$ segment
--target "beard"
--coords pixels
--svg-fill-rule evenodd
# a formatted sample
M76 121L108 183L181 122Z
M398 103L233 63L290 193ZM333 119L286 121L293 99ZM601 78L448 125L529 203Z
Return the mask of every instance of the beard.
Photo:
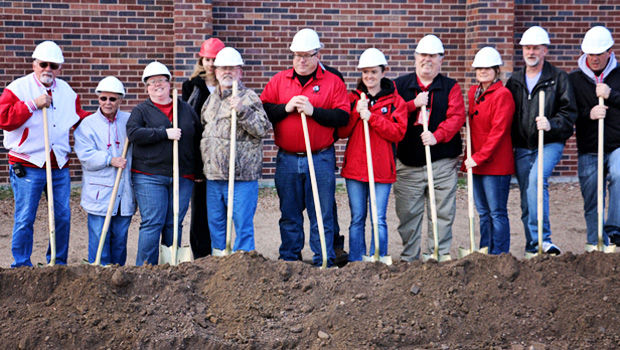
M53 83L54 79L53 75L47 74L41 74L40 78L39 78L41 83L45 85L50 85Z
M532 58L526 58L525 61L526 65L530 66L531 67L537 66L540 62L540 58L539 57L536 57Z

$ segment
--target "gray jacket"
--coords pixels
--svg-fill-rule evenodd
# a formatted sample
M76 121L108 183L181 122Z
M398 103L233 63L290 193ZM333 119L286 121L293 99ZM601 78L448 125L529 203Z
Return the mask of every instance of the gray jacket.
M83 174L82 183L81 204L85 211L90 214L102 216L106 215L118 167L110 166L111 157L121 157L126 138L126 124L130 114L119 110L114 122L110 121L98 111L84 119L74 133L75 143L74 149L81 163ZM122 174L114 208L113 215L117 215L120 206L120 216L133 216L136 207L131 182L131 146L127 155L127 165Z
M261 176L263 158L262 153L262 140L267 134L271 125L267 117L260 99L255 92L239 83L238 93L242 103L242 108L237 113L235 170L235 180L244 181L256 180ZM228 180L228 169L229 163L231 107L229 102L232 91L225 91L223 96L219 88L209 96L202 109L201 120L204 127L200 148L204 165L204 174L208 180Z

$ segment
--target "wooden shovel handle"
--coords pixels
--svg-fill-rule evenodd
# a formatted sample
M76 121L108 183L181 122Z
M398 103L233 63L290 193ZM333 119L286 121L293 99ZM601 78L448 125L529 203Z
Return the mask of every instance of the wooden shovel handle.
M178 241L179 225L178 221L179 211L179 169L178 140L174 139L173 142L173 234L172 257L172 265L177 265ZM173 128L178 128L178 91L175 87L173 90Z
M54 267L56 258L56 249L55 226L54 200L52 174L50 150L49 131L47 109L45 106L42 110L43 115L44 137L46 173L46 177L48 209L48 218L50 237L50 260L49 265Z
M306 117L305 113L301 112L301 118L307 157L308 164L311 181L315 211L322 253L322 264L321 268L323 269L327 268L327 253L326 248L324 228L322 214L322 210L320 205L320 201L312 154Z
M231 110L230 133L229 162L228 194L227 205L226 239L225 254L227 255L231 253L232 249L231 245L232 237L233 208L234 204L235 167L236 159L236 138L237 116L236 110L232 107ZM232 86L232 98L238 95L238 87L236 79Z
M376 198L376 193L374 175L374 171L370 141L369 128L367 120L363 120L363 124L364 134L367 165L369 184L369 193L371 208L371 216L373 223L374 247L375 248L374 255L374 260L378 261L380 257L380 250L378 226L378 218ZM365 93L361 93L361 100L367 100Z
M544 130L540 129L538 132L538 157L537 180L537 210L538 232L538 254L542 256L543 250L542 246L543 240L543 173L544 151ZM539 116L544 118L545 96L544 89L539 92Z
M432 160L430 150L430 146L425 145L425 151L427 170L429 198L431 213L431 219L434 242L434 250L433 255L437 257L437 260L439 260L438 234L437 219L437 213L435 197L434 181L433 177ZM428 115L426 105L422 106L423 131L428 131Z
M116 176L109 204L107 210L106 215L102 229L99 242L95 261L94 261L93 265L101 265L101 258L105 240L107 235L111 219L112 214L116 200L116 198L120 184L121 177L124 169L122 168L117 168ZM125 138L125 141L121 157L125 159L128 151L129 145L129 140Z

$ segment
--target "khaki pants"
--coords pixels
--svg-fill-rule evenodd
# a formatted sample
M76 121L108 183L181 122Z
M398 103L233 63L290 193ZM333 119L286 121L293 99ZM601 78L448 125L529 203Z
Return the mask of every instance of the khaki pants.
M428 223L427 242L427 252L432 253L434 245L428 188L427 166L417 167L406 166L397 159L397 180L394 186L395 203L396 213L400 222L398 230L404 245L400 260L407 261L420 259L422 231L422 222L424 211L424 201L426 203ZM457 164L457 158L448 158L432 162L437 212L437 219L439 250L440 255L449 254L452 237L452 226L456 210Z

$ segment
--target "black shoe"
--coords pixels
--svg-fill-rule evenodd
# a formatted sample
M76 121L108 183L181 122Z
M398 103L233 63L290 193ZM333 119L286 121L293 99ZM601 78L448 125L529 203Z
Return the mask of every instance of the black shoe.
M620 234L609 235L609 240L610 244L615 244L616 246L620 246Z
M344 250L340 248L334 248L335 256L334 264L338 266L338 267L342 267L346 265L348 262L348 253Z

